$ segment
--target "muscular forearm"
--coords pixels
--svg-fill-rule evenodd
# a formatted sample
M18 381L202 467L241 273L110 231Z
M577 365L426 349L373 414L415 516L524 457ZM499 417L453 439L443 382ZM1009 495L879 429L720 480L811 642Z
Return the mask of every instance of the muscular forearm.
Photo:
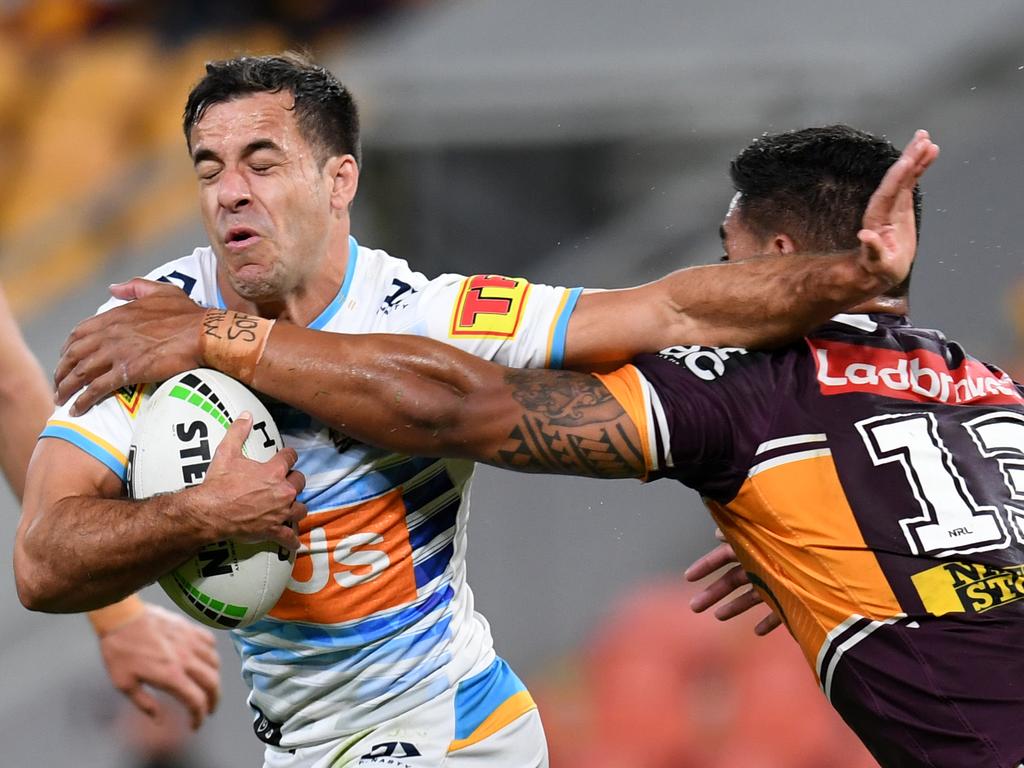
M621 406L595 377L586 374L545 370L519 371L497 366L430 339L402 336L325 334L278 323L271 332L250 381L256 389L285 401L361 441L401 453L471 459L519 471L607 477L638 477L646 471L636 428Z
M75 612L95 609L122 599L170 571L212 539L190 503L190 490L137 502L124 500L74 496L58 500L42 515L37 516L18 537L15 553L15 571L19 594L24 604L31 609L49 612Z
M800 337L835 314L886 291L892 286L882 273L871 269L868 261L857 252L831 255L786 255L683 269L650 284L631 289L584 293L569 324L564 364L578 370L602 369L625 363L638 354L656 352L673 345L768 347Z
M447 346L413 336L347 335L321 333L278 322L273 328L251 382L254 388L301 410L359 440L403 453L475 458L479 452L471 432L463 427L467 419L494 416L487 413L493 398L483 396L484 392L497 394L502 386L502 369Z
M887 291L892 285L882 273L869 269L869 262L857 251L839 255L779 255L732 264L727 263L683 270L665 278L670 311L694 337L693 343L750 347L768 346L796 338L838 313Z

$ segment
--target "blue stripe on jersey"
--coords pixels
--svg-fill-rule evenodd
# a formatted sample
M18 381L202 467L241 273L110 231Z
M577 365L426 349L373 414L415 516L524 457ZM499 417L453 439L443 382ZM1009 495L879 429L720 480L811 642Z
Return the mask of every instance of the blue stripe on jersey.
M412 688L430 675L448 664L451 660L452 656L449 650L432 657L427 657L423 659L413 667L400 675L377 677L363 677L359 686L359 697L365 701L376 699L386 693L390 693L394 697ZM445 690L447 685L440 690Z
M39 438L55 438L62 439L76 446L105 465L120 479L124 482L126 475L126 467L117 457L82 434L66 427L47 425L41 434Z
M350 289L355 271L358 254L358 244L354 237L349 236L349 254L347 262L345 278L336 296L317 318L312 321L307 327L314 330L321 330L336 315L344 302Z
M526 690L525 686L504 660L498 656L488 669L459 683L455 698L455 740L468 738L501 704L517 693Z
M294 649L267 647L252 642L243 637L236 637L242 659L255 658L263 662L300 664L307 668L332 667L343 671L348 668L363 668L367 663L378 664L396 664L405 659L426 657L434 647L443 642L450 641L452 635L450 627L452 619L451 614L443 614L436 623L423 631L412 634L403 634L387 639L379 645L361 646L340 649L310 656L306 649Z
M252 635L264 633L271 634L287 642L299 643L318 649L357 647L376 642L400 632L441 606L446 606L454 598L454 592L449 584L442 589L437 590L422 602L389 615L365 619L347 626L323 626L265 619L259 621L242 630L234 631L239 642L257 649L263 647L251 640Z
M445 493L454 489L454 484L442 463L439 472L429 479L403 491L403 500L408 512L413 512L425 506Z
M568 297L560 315L556 320L550 354L549 367L554 369L561 368L563 363L568 324L571 315L582 292L583 288L574 288L569 291Z
M454 543L450 543L423 561L414 565L414 571L417 587L423 587L441 575L449 563L454 551Z
M294 468L306 475L310 482L299 498L312 511L319 511L347 506L380 496L401 486L440 460L432 458L412 457L399 462L367 473L355 479L343 479L325 488L317 488L316 481L317 470L301 459ZM306 459L316 452L310 451L303 454ZM338 454L334 451L335 467L337 463Z
M413 528L409 528L409 539L411 547L414 551L428 544L443 532L455 526L459 509L461 505L461 497L455 497L446 503L429 517Z

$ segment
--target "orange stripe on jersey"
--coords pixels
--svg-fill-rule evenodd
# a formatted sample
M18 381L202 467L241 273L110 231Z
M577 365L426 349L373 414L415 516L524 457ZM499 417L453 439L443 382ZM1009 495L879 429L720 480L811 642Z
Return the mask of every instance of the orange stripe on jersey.
M644 392L643 381L639 372L634 365L626 365L608 374L592 374L602 382L633 422L638 431L644 454L645 467L649 471L656 467L648 420L648 409Z
M355 506L317 512L309 515L299 523L299 533L303 547L296 559L290 584L270 613L272 617L284 620L331 624L354 620L413 601L418 596L401 489L397 489L382 496Z
M901 613L901 609L874 555L868 549L845 496L831 455L822 455L775 465L748 478L735 499L725 506L708 501L713 516L734 547L745 569L765 583L766 602L780 609L812 668L828 632L854 614L881 621Z
M468 738L453 740L449 746L448 752L454 752L476 744L493 735L526 713L538 708L528 691L524 690L518 692L507 699L490 715L483 722Z

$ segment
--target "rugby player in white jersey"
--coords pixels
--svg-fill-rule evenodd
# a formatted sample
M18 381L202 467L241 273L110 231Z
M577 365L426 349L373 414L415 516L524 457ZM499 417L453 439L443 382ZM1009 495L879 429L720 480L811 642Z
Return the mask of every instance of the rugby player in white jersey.
M120 602L91 612L88 618L98 636L101 654L112 683L146 714L157 717L163 707L148 688L163 690L178 700L188 709L192 726L196 729L216 705L219 693L219 660L215 650L212 633L179 615L142 601L134 595ZM0 452L0 469L19 501L23 496L28 465L38 436L53 410L52 391L39 364L26 344L2 289L0 289Z
M16 571L21 599L32 610L80 611L114 601L161 576L208 542L230 537L269 539L300 550L290 588L265 620L234 633L267 766L407 765L412 766L546 766L543 732L533 701L518 678L494 653L487 623L475 610L465 576L467 495L472 462L403 456L371 447L300 411L278 405L272 410L289 448L263 466L245 459L237 449L249 423L241 418L213 457L202 484L140 503L123 499L124 464L135 416L124 403L143 391L132 388L89 409L91 390L57 412L37 448L17 544ZM240 311L333 333L401 332L440 339L481 357L518 367L606 365L677 342L759 345L791 336L903 279L913 255L913 240L894 250L870 248L839 256L797 257L685 270L638 289L586 293L490 275L425 277L384 253L359 246L350 235L348 212L358 184L358 124L350 96L329 73L293 56L235 60L211 65L188 101L185 130L199 182L202 215L212 245L151 272L150 278L179 286L200 306L213 308L203 337L231 357ZM62 392L93 377L105 358L71 340L71 349L85 365L60 374ZM127 385L133 363L145 367L151 381L163 378L164 353L145 353L107 373ZM266 334L236 360L243 378L250 378ZM308 359L292 372L297 381L312 382L322 361ZM882 194L876 236L891 226ZM155 301L180 299L169 286Z

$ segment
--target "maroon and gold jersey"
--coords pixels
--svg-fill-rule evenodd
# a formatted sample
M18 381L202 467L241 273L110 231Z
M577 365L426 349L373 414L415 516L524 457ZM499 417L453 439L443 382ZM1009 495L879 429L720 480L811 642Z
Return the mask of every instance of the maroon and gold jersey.
M672 347L601 378L638 425L651 478L673 477L701 493L763 598L774 606L801 647L826 696L884 766L1017 768L1024 752L1024 658L1024 395L1006 374L973 358L938 332L912 327L905 319L888 315L842 315L797 344L774 352L698 347Z

